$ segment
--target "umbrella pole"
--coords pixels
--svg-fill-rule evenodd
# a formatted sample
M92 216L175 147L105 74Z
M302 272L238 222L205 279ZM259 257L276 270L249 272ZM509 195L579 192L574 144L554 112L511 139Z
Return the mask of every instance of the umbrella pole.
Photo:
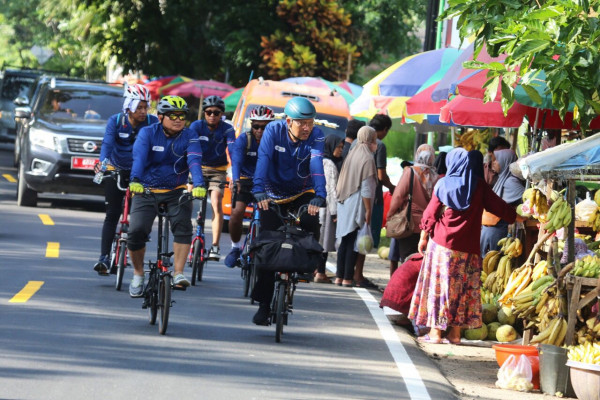
M455 147L455 131L456 127L454 126L452 126L451 129L451 143L452 147Z
M533 128L532 134L529 147L529 151L533 151L534 149L535 139L537 130L539 115L539 108L536 108L536 115Z
M200 104L199 102L198 118L196 119L200 120L202 117L202 105L204 97L203 94L203 88L201 87L200 89L201 93L200 100L199 98Z

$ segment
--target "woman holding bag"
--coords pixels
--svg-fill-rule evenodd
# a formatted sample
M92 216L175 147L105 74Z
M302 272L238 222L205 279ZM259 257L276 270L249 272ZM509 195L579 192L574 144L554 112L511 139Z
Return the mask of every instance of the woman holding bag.
M391 240L389 258L390 262L390 277L398 267L398 261L402 262L410 255L417 252L417 246L419 241L420 230L419 226L423 212L430 201L433 188L439 177L434 166L435 158L435 152L433 147L427 144L422 144L417 149L414 158L414 166L404 168L402 175L394 191L387 216L388 221L395 214L407 206L408 199L411 192L411 175L412 177L412 190L411 213L410 217L413 222L413 234L404 238Z
M336 230L336 237L340 242L337 253L337 267L335 285L350 287L353 283L354 268L358 254L354 249L358 231L364 224L370 224L372 207L377 181L376 168L373 154L377 148L377 136L374 129L364 125L357 133L357 145L353 147L344 161L339 177L336 189L338 194L338 205L337 210L338 220Z

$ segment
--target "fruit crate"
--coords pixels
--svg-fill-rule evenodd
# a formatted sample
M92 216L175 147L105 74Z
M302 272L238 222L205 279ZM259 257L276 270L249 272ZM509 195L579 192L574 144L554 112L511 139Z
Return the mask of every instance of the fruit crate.
M568 325L565 342L566 345L570 345L574 344L575 327L577 320L577 311L584 307L591 302L597 299L599 291L598 290L598 278L593 278L581 277L570 274L565 275L565 282L568 293Z

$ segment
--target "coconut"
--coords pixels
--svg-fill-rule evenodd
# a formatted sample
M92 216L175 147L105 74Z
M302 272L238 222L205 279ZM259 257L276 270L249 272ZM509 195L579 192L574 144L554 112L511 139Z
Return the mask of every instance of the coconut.
M488 304L486 303L482 305L482 319L484 324L488 324L497 320L498 311L496 306L492 304Z
M498 313L497 317L499 322L503 325L512 325L514 324L516 320L516 316L512 314L512 310L509 309L511 308L506 307L502 307Z
M487 336L488 332L487 327L484 323L480 328L474 329L469 329L465 330L464 335L465 338L469 340L485 340Z
M513 341L518 338L517 337L517 333L515 329L510 325L503 325L499 327L498 327L496 331L496 340L499 342L509 342Z
M498 322L492 322L487 325L488 332L487 339L490 340L497 340L496 333L497 329L502 325Z
M372 250L373 246L373 240L371 236L367 235L363 235L357 239L357 244L358 252L365 255L369 253Z

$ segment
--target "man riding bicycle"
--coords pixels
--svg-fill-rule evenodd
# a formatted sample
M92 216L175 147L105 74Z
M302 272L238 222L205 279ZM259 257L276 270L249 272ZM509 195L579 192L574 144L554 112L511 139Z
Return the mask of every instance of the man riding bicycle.
M169 219L173 236L174 264L174 274L173 285L185 287L191 285L183 273L192 235L192 202L179 203L179 199L187 185L190 170L192 175L193 188L192 193L194 197L204 197L206 193L201 167L202 159L202 151L197 135L189 129L185 128L185 123L188 107L184 99L177 96L165 96L159 102L157 108L159 123L146 127L140 131L133 148L133 164L131 175L130 191L134 193L130 220L129 235L127 245L134 269L134 275L129 288L130 297L142 297L144 288L144 271L143 264L147 239L152 229L153 222L157 215L157 204L166 202L169 212ZM147 190L153 193L153 197L142 195Z
M208 260L218 261L220 257L220 250L219 246L221 233L223 225L223 216L222 203L224 187L220 182L226 182L228 162L226 151L235 141L235 131L231 125L221 120L221 116L225 111L225 102L218 96L213 95L204 99L202 105L203 119L195 121L190 125L190 129L196 132L200 140L203 155L202 160L202 168L204 177L209 183L210 200L213 212L212 227L212 245L208 255Z
M247 205L255 200L252 194L253 179L256 167L259 145L267 124L275 119L274 112L268 107L260 106L251 110L250 116L251 126L250 131L240 134L231 148L230 154L232 167L232 180L230 184L231 189L235 184L237 189L236 202L232 207L229 223L229 231L232 243L232 249L225 259L225 265L230 268L234 267L239 259L243 243L242 236L242 226L244 213Z
M158 117L148 114L148 109L151 98L150 92L144 85L136 84L125 87L124 95L123 112L110 117L107 123L105 134L103 138L99 160L93 169L96 173L101 170L103 161L107 160L107 170L118 170L120 175L121 187L126 187L129 182L129 176L133 161L132 152L134 142L141 128L158 122ZM108 275L108 269L110 265L109 253L121 212L125 192L119 189L116 177L107 176L104 180L106 214L103 225L101 240L101 254L98 261L94 266L94 270L100 275Z
M272 122L267 125L258 149L258 159L254 179L253 193L260 211L261 230L277 230L283 223L275 211L269 209L269 200L278 203L282 214L286 215L288 210L296 211L303 205L308 204L308 214L304 214L300 220L300 226L306 231L312 233L318 241L320 228L318 214L320 208L326 205L326 192L322 158L324 146L324 134L318 127L314 127L316 112L314 105L306 98L294 97L285 105L286 120ZM270 303L274 290L275 275L271 272L257 271L257 280L251 297L259 303L259 308L253 318L253 322L258 325L268 325L270 310Z

